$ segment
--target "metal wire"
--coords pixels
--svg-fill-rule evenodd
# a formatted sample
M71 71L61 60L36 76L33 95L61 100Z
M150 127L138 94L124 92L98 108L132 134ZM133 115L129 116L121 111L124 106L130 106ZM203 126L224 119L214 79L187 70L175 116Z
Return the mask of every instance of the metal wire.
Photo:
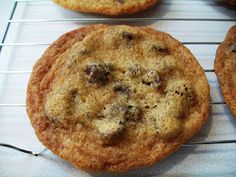
M50 2L51 4L51 0L13 0L16 2L25 3L23 2L28 2L33 3L31 2L35 3L39 3ZM170 4L171 3L170 0L166 0L161 3L163 4ZM213 4L215 3L211 1L213 0L205 0L207 3L208 4L210 5ZM225 3L224 2L226 1L224 0L217 0L217 2Z
M8 103L0 103L0 107L25 107L26 105L27 104L15 103L17 104L13 103L14 104ZM3 74L31 74L31 71L0 71L0 75ZM211 102L212 105L216 105L227 104L224 102L221 101L217 102ZM203 71L208 72L214 72L214 69L206 69Z
M0 71L0 74L31 74L31 71Z
M10 27L10 23L8 20L7 24L3 37L1 40L1 43L4 43L7 35L8 33L8 31ZM12 20L13 17L17 6L17 2L14 2L14 5L12 9L11 14L9 18L9 20ZM0 53L2 49L2 48L1 44L0 47Z
M29 154L36 156L42 155L46 150L47 152L47 148L45 148L37 152L23 149L24 148L20 148L9 144L4 143L0 143L0 146L8 148L19 151L20 152L21 152Z
M17 2L50 2L50 0L15 0L15 6L12 14L10 19L7 21L9 29L9 27L11 23L17 23L40 22L72 22L76 21L81 22L111 22L115 21L118 22L128 22L133 21L131 22L150 21L160 21L167 20L171 21L172 20L177 21L181 20L186 21L223 21L221 20L228 21L235 21L236 23L236 18L234 19L216 19L212 18L206 19L201 19L179 18L149 18L151 17L145 18L79 18L57 19L12 19L15 10L17 5ZM236 143L236 140L217 140L213 141L195 142L191 142L181 145L184 147L189 147L203 145L210 145L227 144L231 144ZM2 143L0 143L1 148L2 147L9 148L20 152L29 154L34 156L38 156L43 154L48 149L46 148L42 149L42 150L37 152L35 151L28 150L14 146L10 144ZM32 46L49 45L52 43L5 43L3 39L2 43L0 43L0 47L5 46ZM220 44L220 42L183 42L184 45L216 45ZM30 71L0 71L0 74L29 74L32 72ZM23 104L14 104L2 103L1 102L0 107L24 107L27 105ZM225 104L225 102L211 102L212 105L218 105ZM212 69L206 69L205 72L214 72L214 70ZM5 32L5 36L7 35L8 29ZM169 2L164 2L167 3Z
M210 19L202 18L193 19L189 18L153 18L149 17L141 18L135 18L129 17L131 18L75 18L57 19L18 19L10 20L7 22L12 23L19 23L38 22L50 22L48 23L57 22L86 22L84 23L93 22L97 22L101 23L106 22L114 22L115 20L116 24L118 22L136 22L155 21L223 21L221 20L232 22L236 21L236 19L220 19L208 18Z
M184 146L194 146L203 145L207 145L222 144L232 144L236 143L236 139L232 140L217 140L213 141L199 142L190 142L183 145Z
M0 46L31 46L46 45L51 45L51 43L0 43ZM219 42L182 42L182 44L187 45L218 45L221 43Z
M25 104L16 104L18 103L14 104L10 104L6 103L7 104L3 103L0 103L0 107L24 107L27 105Z
M232 144L236 143L236 139L232 140L217 140L213 141L199 142L190 142L182 145L182 147L190 147L202 145L210 145L227 144ZM49 149L46 148L43 148L43 149L37 152L35 151L28 150L14 146L9 144L1 143L0 142L0 146L8 148L19 151L20 152L30 154L34 156L44 155L42 154Z
M31 71L0 71L0 74L30 74L33 72ZM205 69L204 71L208 73L213 72L214 72L214 69Z
M16 2L50 2L50 0L13 0Z
M25 104L21 104L19 103L20 104L15 103L17 104L4 103L0 103L0 107L24 107L27 105ZM227 104L225 102L211 102L212 105L220 105Z
M45 45L49 45L52 43L0 43L0 46L32 46Z

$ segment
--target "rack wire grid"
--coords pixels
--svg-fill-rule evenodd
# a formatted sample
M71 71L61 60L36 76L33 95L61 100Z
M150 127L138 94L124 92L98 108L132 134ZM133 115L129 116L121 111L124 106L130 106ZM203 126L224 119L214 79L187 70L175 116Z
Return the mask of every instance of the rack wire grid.
M37 152L44 148L37 139L27 117L25 109L25 100L27 84L32 67L35 62L49 45L61 35L66 32L85 25L97 23L116 24L143 25L147 25L159 30L167 32L179 40L192 51L205 71L211 88L211 112L208 121L199 134L190 141L198 143L188 143L177 152L158 164L148 168L133 170L123 174L109 173L89 173L78 170L74 168L66 162L60 159L49 151L44 152L42 156L36 157L6 148L0 147L0 176L6 177L17 176L49 176L64 176L68 177L73 176L165 176L236 176L236 146L235 142L236 128L236 121L232 116L223 100L213 68L216 49L225 36L227 31L236 21L236 9L225 5L222 1L184 0L164 0L154 7L148 10L132 15L113 18L101 15L87 14L66 10L56 5L48 0L8 0L0 2L0 15L5 18L5 29L2 19L0 23L2 27L0 33L1 40L0 49L0 142L10 144L25 149ZM9 18L6 20L7 12L9 12Z

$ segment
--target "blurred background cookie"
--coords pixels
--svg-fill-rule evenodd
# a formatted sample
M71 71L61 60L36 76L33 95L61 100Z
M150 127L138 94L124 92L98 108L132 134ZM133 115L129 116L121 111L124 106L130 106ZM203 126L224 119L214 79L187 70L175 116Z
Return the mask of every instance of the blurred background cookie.
M153 5L159 1L160 0L52 0L56 3L68 9L74 10L77 11L93 13L104 14L111 15L115 15L132 14L139 11L142 11L153 6Z

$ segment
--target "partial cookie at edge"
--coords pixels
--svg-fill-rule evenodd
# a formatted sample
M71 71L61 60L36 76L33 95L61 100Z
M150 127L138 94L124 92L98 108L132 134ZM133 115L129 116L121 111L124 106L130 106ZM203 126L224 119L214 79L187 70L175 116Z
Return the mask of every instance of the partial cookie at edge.
M93 1L89 2L88 1L84 2L80 2L74 1L70 2L63 0L52 0L56 3L64 7L65 8L77 11L85 12L90 13L94 13L110 15L114 15L114 16L118 15L131 14L141 11L145 10L155 5L160 0L146 0L143 2L139 2L131 3L131 5L129 1L126 5L122 0L121 1L117 0L117 2L111 2L113 3L108 5L100 4L99 3L95 5Z
M225 39L224 40L217 49L215 62L214 69L215 67L215 72L217 76L224 99L227 104L235 117L236 117L236 52L235 54L236 49L231 48L233 47L236 48L236 25L235 25L230 28L230 29L227 34Z

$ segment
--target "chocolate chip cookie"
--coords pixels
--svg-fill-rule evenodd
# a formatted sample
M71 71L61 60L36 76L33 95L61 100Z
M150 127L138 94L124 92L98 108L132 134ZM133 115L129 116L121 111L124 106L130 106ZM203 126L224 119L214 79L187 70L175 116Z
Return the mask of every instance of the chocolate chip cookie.
M66 8L73 10L84 12L95 13L111 15L116 15L131 14L140 11L142 11L152 6L160 0L98 0L52 0L56 3Z
M40 141L51 151L80 169L100 171L126 171L130 169L152 165L163 159L181 147L185 142L199 131L207 119L209 108L209 86L203 70L191 52L179 42L168 34L146 27L92 25L75 30L65 34L53 43L45 52L35 65L29 81L27 93L27 111L33 127Z
M217 76L224 99L227 104L235 117L236 117L236 25L232 26L234 27L231 27L227 34L225 39L224 40L219 46L216 53L215 66L215 72Z

